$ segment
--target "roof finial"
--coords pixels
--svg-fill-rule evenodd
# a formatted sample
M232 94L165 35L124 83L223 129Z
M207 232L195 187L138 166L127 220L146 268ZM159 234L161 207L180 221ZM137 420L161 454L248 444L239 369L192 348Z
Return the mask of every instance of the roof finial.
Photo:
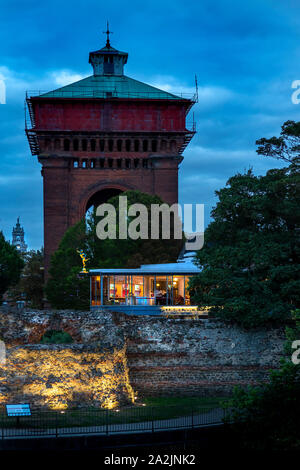
M110 42L109 35L114 33L110 31L109 28L109 23L107 20L107 31L106 31L102 33L107 35L106 47L110 48L111 46L110 47Z

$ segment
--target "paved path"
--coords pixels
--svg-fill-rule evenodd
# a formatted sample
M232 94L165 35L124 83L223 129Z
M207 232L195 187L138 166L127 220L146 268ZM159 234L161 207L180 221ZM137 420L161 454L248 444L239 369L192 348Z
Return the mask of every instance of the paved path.
M136 423L131 423L113 424L98 426L83 426L41 429L42 428L9 428L1 429L0 439L16 439L45 437L64 437L92 435L101 435L137 433L162 431L167 430L176 430L180 429L205 426L210 426L222 424L224 415L224 411L219 408L210 411L192 416L185 416L181 417L161 420L147 421Z

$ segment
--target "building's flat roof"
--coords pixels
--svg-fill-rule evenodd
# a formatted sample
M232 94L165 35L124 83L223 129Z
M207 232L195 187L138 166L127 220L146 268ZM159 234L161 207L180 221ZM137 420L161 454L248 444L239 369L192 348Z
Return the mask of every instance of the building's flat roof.
M88 270L90 275L105 274L116 274L120 275L124 274L135 274L139 275L146 274L197 274L201 272L201 269L192 262L180 262L176 263L156 264L143 265L139 268L133 269L128 268L126 269L108 269L100 268Z

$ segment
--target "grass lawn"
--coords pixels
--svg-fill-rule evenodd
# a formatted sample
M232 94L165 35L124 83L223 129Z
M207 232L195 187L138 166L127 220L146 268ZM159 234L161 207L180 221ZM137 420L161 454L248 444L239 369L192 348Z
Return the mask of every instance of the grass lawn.
M108 424L119 424L145 422L155 420L167 419L199 414L206 413L215 408L220 408L222 401L227 400L220 398L185 397L168 397L154 398L149 397L133 406L127 407L123 407L113 410L106 410L97 408L81 409L70 409L61 412L45 411L33 411L32 417L21 417L19 427L26 427L49 428L58 426L60 428L67 427L84 426L102 426ZM16 418L10 418L6 417L5 413L0 413L0 427L16 427Z

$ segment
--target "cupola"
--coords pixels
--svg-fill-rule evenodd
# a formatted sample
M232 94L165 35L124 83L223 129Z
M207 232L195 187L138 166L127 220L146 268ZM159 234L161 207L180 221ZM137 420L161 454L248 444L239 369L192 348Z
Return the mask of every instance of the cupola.
M93 52L90 52L89 57L89 62L92 65L95 76L108 75L115 75L120 76L124 75L124 65L127 63L128 53L119 51L112 47L110 43L110 35L109 26L107 22L107 30L105 33L107 36L106 46L101 49Z

